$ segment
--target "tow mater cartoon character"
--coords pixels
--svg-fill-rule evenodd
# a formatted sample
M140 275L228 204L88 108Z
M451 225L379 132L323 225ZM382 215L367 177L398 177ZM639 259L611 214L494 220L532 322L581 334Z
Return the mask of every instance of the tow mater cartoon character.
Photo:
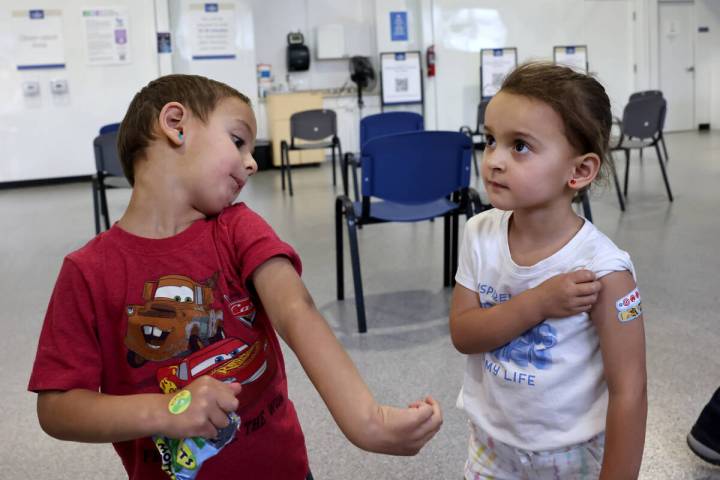
M226 338L188 356L179 364L159 368L156 375L161 390L165 393L172 393L188 385L202 375L209 375L223 382L238 382L244 386L239 398L242 404L254 396L258 390L262 390L273 374L275 369L272 357L268 355L268 339L257 340L251 345L237 338Z
M145 283L143 293L145 305L131 305L127 306L128 324L125 344L128 349L127 360L132 367L142 366L147 361L161 361L200 350L206 345L213 343L224 338L222 326L223 315L221 310L213 310L210 306L213 301L212 287L217 279L217 273L203 285L186 276L176 275L161 276L157 281L149 281Z

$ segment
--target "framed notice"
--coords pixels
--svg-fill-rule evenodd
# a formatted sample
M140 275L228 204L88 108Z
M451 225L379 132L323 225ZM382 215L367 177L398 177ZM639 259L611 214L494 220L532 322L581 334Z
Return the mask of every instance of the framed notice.
M63 35L62 11L58 9L35 9L33 10L15 10L11 11L12 24L15 36L15 48L13 55L17 63L15 67L19 70L42 69L52 69L65 68L65 49Z
M235 3L189 3L189 35L191 55L193 60L232 60L236 58L236 20Z
M504 47L506 48L481 49L480 76L481 94L481 98L485 99L493 96L499 91L503 81L508 74L517 66L517 49L514 47Z
M130 61L130 55L128 27L129 21L128 8L123 6L105 7L83 8L82 15L85 36L86 60L88 64L93 65L125 64Z
M385 52L380 54L381 86L381 105L418 104L423 104L423 89L421 55L420 51L410 51L408 52Z
M553 52L554 63L564 65L586 74L588 73L588 63L587 46L583 45L576 46L555 46Z

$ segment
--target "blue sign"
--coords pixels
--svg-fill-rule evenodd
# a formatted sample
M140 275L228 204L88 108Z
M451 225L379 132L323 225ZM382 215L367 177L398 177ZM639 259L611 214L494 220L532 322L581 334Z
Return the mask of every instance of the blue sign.
M218 12L218 4L216 3L206 3L204 6L205 12Z
M576 51L575 47L566 47L566 54L575 54L576 52Z
M390 25L391 41L408 41L408 25L407 12L402 11L400 12L390 12Z
M44 10L29 10L29 18L32 19L44 19Z

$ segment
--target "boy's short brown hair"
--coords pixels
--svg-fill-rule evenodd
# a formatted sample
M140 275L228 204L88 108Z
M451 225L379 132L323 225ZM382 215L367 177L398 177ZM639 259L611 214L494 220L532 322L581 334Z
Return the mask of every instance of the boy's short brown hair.
M501 87L501 91L524 96L542 101L551 107L562 119L566 138L579 154L595 153L602 160L598 179L603 180L608 177L608 171L614 167L609 152L609 141L612 122L612 116L609 98L602 84L592 76L574 71L570 68L548 62L529 62L519 66L506 77Z
M249 98L226 84L199 75L172 74L155 79L137 93L131 102L119 128L117 140L118 153L125 175L130 183L134 186L134 163L140 157L151 142L157 138L154 133L160 112L167 103L175 101L181 103L202 121L206 122L219 101L225 98L234 97L250 105Z

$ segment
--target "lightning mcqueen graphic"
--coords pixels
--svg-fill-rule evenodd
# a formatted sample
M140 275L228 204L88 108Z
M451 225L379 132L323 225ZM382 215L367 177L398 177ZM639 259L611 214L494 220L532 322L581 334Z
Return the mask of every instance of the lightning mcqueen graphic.
M275 361L269 353L269 347L267 339L258 340L251 345L237 338L226 338L188 356L180 364L162 367L158 370L156 376L161 390L165 393L172 393L188 385L197 378L203 375L209 375L223 382L237 382L243 384L243 389L238 398L244 403L264 388L275 372Z

